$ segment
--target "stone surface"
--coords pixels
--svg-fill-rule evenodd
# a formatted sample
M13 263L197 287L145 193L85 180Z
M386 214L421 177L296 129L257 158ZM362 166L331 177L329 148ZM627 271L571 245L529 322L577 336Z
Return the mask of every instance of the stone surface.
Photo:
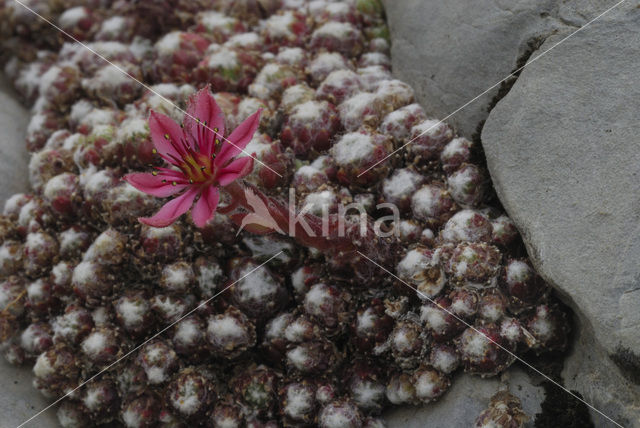
M524 69L512 89L491 112L483 129L482 138L491 175L500 199L525 238L530 256L541 274L556 287L578 316L580 328L579 339L566 365L565 380L568 387L579 390L590 403L625 426L640 426L640 265L640 146L638 139L638 112L640 108L640 88L636 66L640 51L640 10L625 11L593 24ZM542 52L559 41L563 35L549 37L541 47ZM609 426L601 418L598 426Z
M458 0L444 2L436 0L384 0L392 38L392 62L395 75L408 83L415 89L417 97L428 113L439 119L446 117L482 93L487 92L448 119L463 136L472 137L480 123L487 117L489 108L501 85L497 84L520 66L522 61L548 36L558 31L574 30L616 3L619 0L478 0L474 1ZM633 7L629 2L624 7Z
M29 187L27 166L28 158L25 146L25 135L30 116L28 110L16 100L4 77L0 74L0 183L0 206L4 205L6 198L16 193L28 191Z
M15 95L4 78L0 75L0 143L0 179L2 183L0 187L0 210L4 205L6 198L18 192L25 192L29 190L28 176L27 172L28 156L25 147L24 139L29 117L28 110L16 99ZM0 391L0 428L14 427L20 424L48 405L48 401L33 388L32 383L33 377L30 368L19 368L10 365L0 356L0 376L2 387ZM49 410L41 415L25 427L32 427L53 428L58 426L54 410Z
M389 427L416 428L428 427L432 428L473 427L476 418L488 405L492 396L501 389L508 388L510 392L521 400L524 412L531 418L525 426L527 428L533 427L534 416L541 411L540 404L544 398L544 391L541 387L534 385L528 375L521 368L513 367L503 374L501 379L497 378L485 379L467 374L458 375L452 383L452 387L445 395L435 402L427 405L416 407L402 407L388 412L385 417Z
M0 358L0 376L2 387L0 391L0 428L7 428L15 427L24 422L28 419L47 406L50 403L32 387L32 381L33 377L30 369L26 368L19 368L10 365L2 358ZM58 427L57 418L54 409L50 409L40 415L30 423L25 425L25 428L37 427L40 428L53 428Z

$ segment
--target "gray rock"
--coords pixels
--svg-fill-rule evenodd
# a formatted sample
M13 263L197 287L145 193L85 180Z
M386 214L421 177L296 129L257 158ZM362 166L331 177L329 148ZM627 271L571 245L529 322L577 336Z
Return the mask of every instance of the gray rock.
M596 22L525 68L511 90L490 113L481 135L491 175L500 199L524 236L532 260L542 275L559 290L563 298L576 312L581 328L579 340L567 364L565 378L568 387L579 390L590 403L625 426L640 426L640 282L640 146L637 133L640 92L636 65L640 52L640 10L618 13L616 18ZM563 35L549 37L540 50L545 50L559 41ZM599 426L608 426L601 418Z
M532 427L535 415L541 411L540 403L544 400L544 389L535 385L524 371L517 367L513 367L502 375L502 380L498 378L485 379L467 374L456 376L449 391L436 402L421 407L401 407L388 412L385 417L389 427L418 428L426 427L435 428L464 427L473 427L475 420L483 410L488 407L491 397L501 389L508 388L510 392L521 400L524 412L529 416L529 421L526 425L527 428Z
M28 158L25 143L26 128L30 118L28 110L21 104L17 100L4 77L0 75L0 180L1 184L0 189L0 208L8 197L16 193L29 191L28 175Z
M640 392L638 386L629 381L625 373L620 374L619 369L611 359L610 355L595 336L593 332L584 321L584 317L581 317L576 326L578 330L577 339L569 356L564 362L565 366L562 375L565 385L572 390L579 391L585 400L596 407L599 411L626 427L640 427L640 410L637 404L640 399ZM616 428L615 424L597 411L591 410L591 416L596 427L605 427Z
M32 385L33 376L31 370L27 368L19 368L10 365L2 358L0 358L0 378L3 386L0 392L0 427L6 428L15 427L24 422L46 407L49 403L43 396L36 392ZM59 426L57 420L55 409L49 409L30 422L26 427L31 427L54 428Z
M505 1L501 0L457 0L444 2L436 0L384 0L392 39L392 62L395 75L409 84L415 89L418 100L429 114L441 119L452 113L479 95L479 97L447 120L463 135L470 137L475 133L478 126L487 116L490 107L500 88L499 82L520 66L532 51L547 37L555 32L569 29L574 30L614 4L619 0L532 0Z
M27 171L28 165L28 156L25 146L25 135L30 116L29 112L17 99L4 76L0 76L0 147L0 179L3 183L0 187L0 210L7 198L16 193L29 191L29 184ZM17 368L8 364L4 359L0 357L0 377L3 387L0 394L0 426L5 427L16 426L22 423L48 405L48 401L33 388L32 383L33 376L30 368ZM50 409L33 421L30 425L46 428L58 426L54 408Z

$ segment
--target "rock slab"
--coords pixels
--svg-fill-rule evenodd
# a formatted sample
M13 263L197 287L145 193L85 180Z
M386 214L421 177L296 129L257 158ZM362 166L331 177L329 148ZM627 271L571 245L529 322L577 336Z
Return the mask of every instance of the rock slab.
M0 76L0 183L0 204L4 205L4 201L10 196L16 193L27 192L29 188L28 175L28 157L25 144L25 135L30 116L28 110L17 101L9 84L1 74Z
M30 116L28 110L17 100L13 91L4 77L0 75L0 179L2 183L0 187L0 211L8 197L16 193L29 191L28 170L28 156L25 146L25 135ZM9 365L4 359L0 357L0 377L3 386L0 392L0 427L5 428L17 426L48 405L47 400L34 389L32 385L33 374L29 368L19 368ZM51 409L41 415L28 426L35 426L45 428L52 428L58 426L55 410Z
M492 178L500 199L522 233L533 261L541 274L557 289L579 317L579 339L566 365L565 380L568 387L579 390L594 406L626 427L640 427L640 199L640 142L639 138L640 82L637 71L637 60L640 56L640 10L634 9L595 23L556 47L554 51L527 66L510 91L491 112L482 130L482 140ZM539 51L544 51L563 38L558 34L547 39ZM595 413L596 426L615 426Z
M485 119L496 98L503 90L500 82L524 63L529 56L550 34L569 30L573 31L615 4L620 0L452 0L444 2L437 0L384 0L385 7L392 38L392 61L394 74L415 89L418 100L429 114L441 119L455 112L448 120L463 136L472 137ZM619 8L633 6L629 2Z
M638 53L636 3L624 2L556 48L555 44L616 4L618 0L515 1L487 0L438 2L434 0L386 0L385 4L391 32L393 73L413 86L420 102L433 117L443 118L465 106L447 120L462 134L470 138L487 118L482 138L494 182L502 202L521 230L537 268L561 293L577 314L577 338L563 374L567 386L582 393L590 403L625 426L640 426L640 362L638 344L640 277L640 232L638 190L638 155L640 144L635 137L639 86L634 66ZM506 85L493 86L528 60L535 59L517 79L509 79ZM597 426L615 426L595 411L591 413ZM534 59L552 47L542 58Z
M534 384L528 375L521 368L513 367L502 375L502 379L496 378L485 379L468 374L460 374L453 379L451 389L442 397L433 403L418 407L402 407L389 411L384 416L389 427L416 428L428 427L433 428L473 427L476 419L488 406L492 396L500 390L505 388L521 400L524 412L530 417L524 428L532 428L534 424L534 416L542 411L540 404L544 398L544 392L543 388Z
M26 368L20 368L10 365L2 358L0 358L0 379L2 379L2 390L0 390L0 428L7 428L16 427L27 420L46 407L49 403L45 398L36 391L32 385L33 375L30 369ZM55 428L59 427L58 421L55 413L55 409L49 409L24 426L27 428L36 427L41 428Z

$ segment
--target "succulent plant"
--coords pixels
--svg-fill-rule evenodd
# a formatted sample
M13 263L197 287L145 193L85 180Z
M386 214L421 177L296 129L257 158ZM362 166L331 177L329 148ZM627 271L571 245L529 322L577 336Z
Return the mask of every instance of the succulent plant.
M326 100L335 105L339 105L345 100L362 91L363 87L360 76L350 69L340 69L331 72L322 82L319 86L316 94L317 98Z
M88 411L92 419L99 423L104 423L112 421L115 417L116 411L120 404L120 400L116 386L112 380L108 379L101 379L89 385L83 392L81 400L84 406Z
M339 128L339 118L334 106L326 101L308 101L297 105L292 109L283 125L281 133L281 138L286 145L291 147L298 156L306 156L311 152L322 152L330 147L330 140L333 135Z
M454 248L448 261L445 267L445 271L450 279L453 283L472 287L481 288L497 285L497 277L500 268L501 254L496 247L483 243L466 242L459 244Z
M267 48L272 51L282 46L304 46L310 31L309 21L306 15L299 11L285 10L271 15L264 23L264 27L262 31L262 35Z
M459 355L455 347L451 345L438 343L433 345L429 358L429 364L438 371L445 374L451 374L458 368L460 361Z
M255 344L256 340L255 326L242 312L234 307L230 307L223 313L210 317L207 322L206 337L208 344L214 355L228 359L232 359L240 355Z
M465 138L459 137L451 140L444 148L441 153L440 158L443 170L448 174L450 174L458 169L462 165L471 161L472 155L473 143Z
M338 110L343 128L348 131L354 132L363 127L376 129L381 120L388 111L387 107L381 98L374 93L370 92L359 92L346 99L338 105Z
M529 314L523 321L527 331L532 335L534 339L532 347L536 352L553 351L559 351L564 350L567 345L569 326L566 313L557 305L542 304L537 306L533 313Z
M112 294L115 281L113 274L109 268L96 262L80 262L74 269L72 276L71 283L74 293L84 302L90 306L97 306Z
M346 292L333 285L319 283L312 286L306 294L303 304L304 312L324 328L326 334L331 335L342 333L350 322L350 304L351 296Z
M388 338L391 355L397 366L403 369L411 369L416 367L424 357L429 345L429 339L419 323L415 318L411 312L410 314L395 323L394 327Z
M80 344L80 349L90 364L95 365L99 367L112 362L120 355L120 339L118 333L114 328L104 327L98 327L91 331Z
M473 328L467 328L456 340L456 346L460 355L466 371L484 376L493 376L502 371L511 364L514 360L513 354L509 351L510 344L500 336L500 330L494 325L487 325Z
M235 34L241 34L246 31L246 27L245 23L235 17L227 15L218 11L210 10L206 10L198 13L195 17L195 31L210 39L216 43L222 43L226 41Z
M198 34L186 32L175 31L166 34L154 44L154 52L155 60L151 71L153 78L156 82L189 82L193 81L192 75L202 56L209 44L208 40Z
M52 333L50 326L46 323L40 322L35 322L30 324L20 335L20 344L28 356L36 356L51 348L53 344Z
M342 70L351 68L354 66L344 56L337 52L331 52L319 51L311 61L307 69L308 72L312 80L317 86L328 77L328 75L337 70Z
M335 345L331 342L326 340L318 340L306 341L299 344L291 344L286 353L286 363L289 370L295 373L296 372L307 375L315 375L331 373L336 368L342 357Z
M218 402L208 415L207 426L214 427L243 427L244 419L240 406L234 403Z
M65 342L73 345L79 343L92 330L94 323L90 312L81 306L74 304L70 304L65 309L63 314L53 320L52 327L54 333L53 338L55 342Z
M139 428L156 426L158 422L159 412L159 406L158 399L154 396L150 394L146 394L141 396L132 398L123 402L120 415L121 420L127 428Z
M341 427L356 428L362 426L362 415L357 406L353 403L347 400L336 400L322 407L318 416L318 426L322 428L336 428Z
M441 153L445 147L453 139L453 132L449 126L436 120L428 119L414 125L411 129L409 136L409 141L413 141L411 145L406 146L407 157L415 163L421 165L439 158Z
M407 252L397 265L396 269L399 279L403 282L403 286L407 284L414 289L417 295L421 299L428 299L436 296L441 292L446 282L445 273L433 251L419 246Z
M309 44L309 48L313 50L318 50L321 48L334 52L339 52L345 55L353 57L358 55L362 52L364 43L362 33L352 24L348 22L331 21L324 24L317 28L311 35Z
M386 53L380 52L374 51L376 52L369 52L362 54L358 61L358 67L380 66L389 69L391 68L391 60Z
M206 375L201 374L197 368L193 367L188 367L181 370L168 386L168 401L178 416L188 419L198 418L207 412L216 395L214 384Z
M331 153L335 162L337 170L336 176L338 181L346 185L351 184L356 186L369 187L384 177L389 169L387 156L391 151L391 144L389 138L381 134L362 131L344 134L331 148Z
M56 413L60 425L64 428L78 428L83 426L83 425L89 417L88 413L84 406L80 403L69 400L62 402Z
M382 182L382 196L386 202L396 205L401 212L408 212L413 199L421 185L425 179L422 175L410 168L403 168L397 169L387 178ZM427 215L421 219L427 219L432 217L436 217L434 210L423 208L425 199L418 194L415 198L416 210ZM427 196L431 196L427 189L422 191ZM415 212L414 216L419 218Z
M266 319L278 312L278 311L288 299L288 294L279 277L273 275L267 267L260 267L254 260L232 260L231 262L234 266L230 274L230 281L232 285L230 289L230 297L234 305L246 314L253 318L262 319Z
M285 424L294 426L297 424L304 424L308 425L312 423L316 415L318 404L316 400L316 385L312 382L302 380L301 382L291 382L284 385L279 389L280 407L280 412L284 420Z
M181 320L175 327L172 338L172 342L175 350L179 355L186 357L193 357L197 358L206 352L206 337L205 322L196 315L191 315Z
M348 394L351 399L364 414L379 414L386 405L386 376L381 368L375 365L371 361L359 360L355 360L345 374L348 376L347 387Z
M33 105L25 145L30 152L29 179L33 192L9 197L0 216L0 349L9 363L33 365L35 387L50 398L60 397L103 368L116 365L63 400L57 412L61 426L75 427L108 424L128 426L295 427L384 427L378 416L386 407L432 402L446 393L459 369L490 377L505 371L515 358L509 352L560 352L568 346L569 315L525 256L515 223L496 206L480 147L424 112L410 86L392 76L388 35L381 1L215 0L49 2L29 1L31 7L147 86L142 87L84 47L66 42L11 2L1 5L4 68L22 98ZM315 236L298 226L294 239L241 224L251 207L248 202L234 206L245 189L259 194L281 230L287 224L289 187L295 189L296 210L308 209L314 215L330 212L330 237L320 234L322 223L311 224ZM234 182L207 187L214 171L199 174L195 169L214 165L197 150L211 146L213 157L220 156L215 135L241 145L245 152L234 154ZM517 400L502 393L478 419L483 425L520 426L523 420ZM345 216L343 235L338 232L340 205L361 205L367 221L362 235L358 216ZM379 203L394 204L399 214L389 221ZM398 232L384 239L375 234L376 220L384 220L380 230ZM162 178L175 173L179 167L185 183ZM203 215L177 220L189 207ZM379 261L393 276L371 264L366 257ZM190 203L173 210L188 191ZM148 168L163 176L131 173ZM241 129L241 137L219 129Z
M445 393L450 385L450 381L446 375L433 369L426 367L420 367L413 373L413 382L415 390L416 398L422 402L427 403L435 400Z
M376 298L365 303L357 312L352 328L354 335L352 342L360 351L367 352L372 352L375 356L384 352L388 346L387 339L394 325L394 321L392 317L387 314L384 304L380 299Z
M286 88L298 83L299 77L298 72L289 65L272 62L263 66L256 76L253 83L249 85L248 90L250 96L263 100L268 100L272 98L278 99Z
M280 375L273 370L263 365L258 366L252 365L236 376L231 380L232 388L250 414L257 415L261 417L271 418L274 414L277 401L278 387Z
M535 272L529 263L522 260L508 260L505 266L502 281L506 293L509 297L512 305L516 308L525 307L539 300L549 289L544 282Z
M515 242L519 236L518 232L514 223L506 215L502 215L492 220L492 242L498 245L507 246Z
M69 388L75 387L78 380L79 372L80 368L78 359L72 349L64 345L56 345L41 353L38 357L33 368L34 378L34 386L45 395L49 397L55 397L64 392Z
M213 89L220 92L229 91L237 92L245 91L249 85L253 81L260 70L263 63L262 58L254 51L237 48L221 46L214 50L209 49L207 54L198 64L194 72L196 80L203 82L210 83Z
M144 369L132 360L124 365L115 377L115 380L120 396L124 398L132 397L140 395L147 388L147 378Z
M474 427L479 428L483 428L489 426L503 428L522 428L528 420L527 415L523 412L520 400L508 391L504 390L498 392L492 397L488 408L481 413L476 419Z

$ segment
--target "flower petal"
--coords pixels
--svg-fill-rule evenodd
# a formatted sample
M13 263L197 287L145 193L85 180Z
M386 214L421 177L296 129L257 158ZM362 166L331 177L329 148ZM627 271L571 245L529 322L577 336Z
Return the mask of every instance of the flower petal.
M141 218L137 219L142 223L154 227L166 227L172 224L176 219L189 210L192 205L195 198L199 191L196 187L191 189L165 204L153 217L147 218Z
M222 142L221 148L216 157L214 163L218 166L225 166L226 163L243 151L243 150L251 140L260 123L261 108L257 112L250 116L244 121L228 136L226 140Z
M192 211L192 217L195 224L199 229L205 227L206 223L214 217L219 199L219 192L217 188L213 186L209 186L203 190L200 198L196 203Z
M215 138L224 135L224 117L223 113L210 92L208 86L199 91L191 97L184 120L186 134L189 135L198 146L199 150L208 157L212 154L215 147ZM206 126L202 125L206 122ZM214 129L218 129L217 133Z
M254 160L253 155L236 159L227 166L221 169L218 173L217 179L219 184L224 187L235 180L242 178L250 173L253 169L253 162Z
M184 134L182 128L170 118L162 114L151 111L149 119L149 125L152 141L157 152L167 161L177 166L179 164L172 159L179 159L183 157L170 142L173 141L175 145L182 144L180 140L184 139Z
M169 179L183 183L183 184L189 181L189 178L180 170L172 168L154 167L155 170L159 172L159 176L162 178Z
M186 183L174 185L164 177L160 175L155 176L148 173L133 173L124 176L124 180L137 189L145 193L158 197L167 197L178 193L188 186Z

